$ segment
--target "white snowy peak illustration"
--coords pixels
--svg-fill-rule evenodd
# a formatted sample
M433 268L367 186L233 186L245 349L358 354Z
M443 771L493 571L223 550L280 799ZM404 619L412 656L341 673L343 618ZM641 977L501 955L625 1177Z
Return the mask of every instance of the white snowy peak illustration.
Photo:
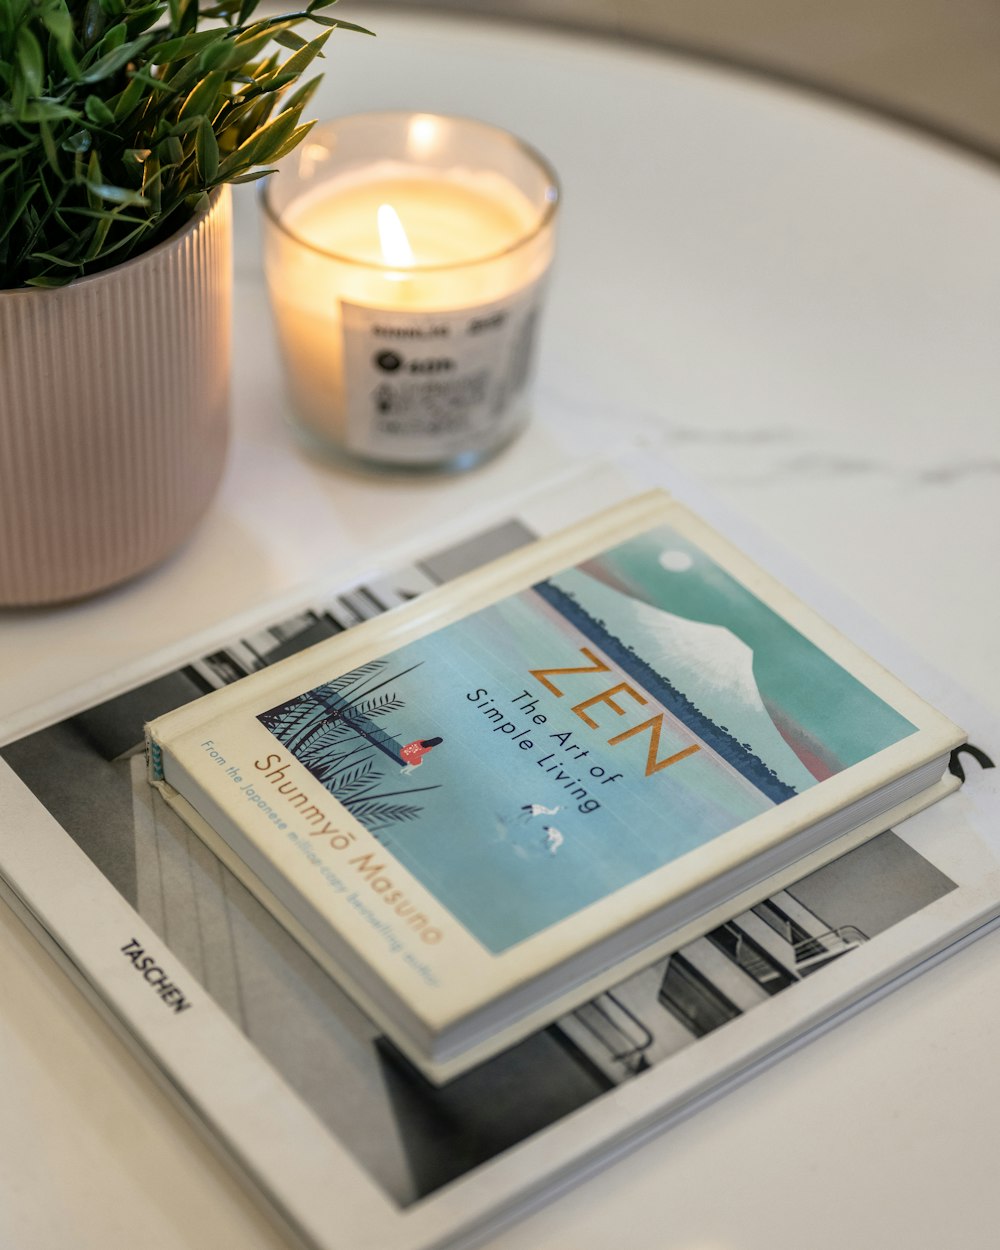
M816 780L777 730L762 700L753 672L753 650L724 626L692 621L633 598L578 570L570 570L552 579L554 584L572 596L583 609L690 700L697 709L757 755L784 782L798 790L812 786Z

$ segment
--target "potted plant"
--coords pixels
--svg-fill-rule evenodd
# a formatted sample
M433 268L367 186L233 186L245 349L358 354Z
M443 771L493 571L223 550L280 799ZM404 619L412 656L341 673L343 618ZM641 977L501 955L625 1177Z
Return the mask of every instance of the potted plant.
M221 476L227 440L231 279L229 185L261 177L310 130L300 118L320 79L302 80L332 31L328 28L308 39L298 32L304 24L361 29L323 13L335 0L311 0L297 13L255 18L258 0L81 0L0 0L0 605L36 604L78 597L114 584L162 560L188 536L208 506Z

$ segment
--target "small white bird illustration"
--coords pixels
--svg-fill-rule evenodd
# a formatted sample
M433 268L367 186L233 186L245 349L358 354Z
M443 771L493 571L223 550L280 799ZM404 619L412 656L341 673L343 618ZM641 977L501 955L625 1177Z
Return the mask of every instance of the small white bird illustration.
M548 815L554 815L560 810L560 806L549 807L539 804L526 804L520 809L530 817L535 817L543 814Z
M553 826L547 825L543 827L546 837L546 844L551 855L555 855L564 842L564 835L557 829Z

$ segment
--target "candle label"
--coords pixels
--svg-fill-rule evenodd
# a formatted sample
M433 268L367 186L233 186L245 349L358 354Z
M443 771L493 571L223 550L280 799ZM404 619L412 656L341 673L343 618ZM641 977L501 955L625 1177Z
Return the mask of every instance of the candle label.
M537 282L500 301L457 310L422 312L377 309L341 302L347 447L359 454L398 463L433 464L464 454L488 451L513 433L523 414L522 402L531 371L542 284Z

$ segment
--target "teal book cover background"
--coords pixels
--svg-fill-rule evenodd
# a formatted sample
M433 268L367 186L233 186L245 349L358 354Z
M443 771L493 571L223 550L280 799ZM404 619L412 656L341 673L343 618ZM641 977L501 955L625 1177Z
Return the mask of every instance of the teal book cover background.
M498 953L916 731L914 726L785 621L691 542L668 526L661 526L261 714L258 719L488 950Z

